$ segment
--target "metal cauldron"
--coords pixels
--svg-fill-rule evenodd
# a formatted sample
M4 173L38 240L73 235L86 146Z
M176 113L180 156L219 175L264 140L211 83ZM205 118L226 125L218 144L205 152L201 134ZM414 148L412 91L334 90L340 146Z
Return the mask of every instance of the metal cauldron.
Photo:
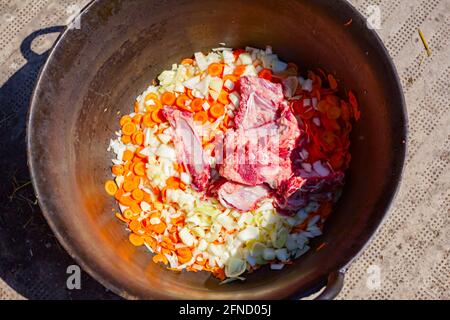
M28 125L28 154L32 180L43 212L54 232L67 251L93 276L104 285L125 298L208 299L276 299L300 297L329 283L322 298L330 298L338 294L346 268L367 244L383 220L399 184L405 155L406 123L405 104L400 83L390 57L374 31L368 28L362 16L345 1L313 0L216 1L208 0L97 0L88 5L78 18L82 29L68 29L62 34L42 71L33 96ZM135 248L127 241L127 233L111 212L115 201L104 193L103 184L110 175L110 154L106 150L110 139L118 128L119 110L123 114L129 113L135 99L158 73L197 51L217 47L221 41L232 47L264 47L269 43L283 60L296 62L303 70L321 67L335 74L343 88L355 90L361 105L362 117L352 133L352 161L343 195L325 226L324 235L313 242L310 252L279 272L262 269L247 276L247 281L222 285L207 273L175 273L151 262L151 257L145 248ZM328 244L318 252L314 249L322 242ZM343 25L352 18L351 26Z

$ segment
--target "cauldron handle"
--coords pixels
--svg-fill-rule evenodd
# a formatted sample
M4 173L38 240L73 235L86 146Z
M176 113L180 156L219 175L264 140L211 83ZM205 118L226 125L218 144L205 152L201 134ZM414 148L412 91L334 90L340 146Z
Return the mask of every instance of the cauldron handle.
M31 45L34 39L42 35L54 33L59 33L61 37L61 35L65 29L65 26L54 26L46 28L35 31L26 37L22 42L20 48L21 52L23 56L28 62L32 62L39 61L43 59L45 60L48 56L51 49L48 50L41 54L36 53L31 49ZM56 39L55 43L58 41Z
M342 271L332 272L328 277L327 282L325 289L314 299L317 300L333 300L339 294L343 287L344 283L344 272Z

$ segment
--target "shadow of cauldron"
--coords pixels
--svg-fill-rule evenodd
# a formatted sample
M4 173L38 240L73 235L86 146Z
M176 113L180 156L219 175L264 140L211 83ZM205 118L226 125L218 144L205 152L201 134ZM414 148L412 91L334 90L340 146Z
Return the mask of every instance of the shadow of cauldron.
M41 213L35 197L31 183L27 164L26 147L26 122L31 96L40 70L48 57L50 50L40 54L35 53L31 48L32 41L40 36L53 33L60 33L66 28L60 25L34 31L22 41L20 49L23 57L28 61L0 87L0 93L0 174L1 178L0 193L0 278L20 294L29 299L114 299L118 297L106 289L86 274L82 273L81 284L81 290L68 290L66 283L68 277L67 270L68 266L76 264L59 244Z

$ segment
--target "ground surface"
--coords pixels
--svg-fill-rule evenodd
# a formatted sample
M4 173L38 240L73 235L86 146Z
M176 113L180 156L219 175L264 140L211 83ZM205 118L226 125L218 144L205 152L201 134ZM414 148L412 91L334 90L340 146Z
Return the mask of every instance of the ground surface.
M395 62L404 87L409 117L409 151L402 185L386 222L366 251L352 266L346 276L346 283L339 299L450 299L450 169L450 0L351 0L353 4L365 15L376 19L377 7L381 15L379 33ZM26 164L25 133L25 119L31 93L38 73L46 58L46 50L52 45L55 35L41 36L61 29L52 27L66 24L69 17L86 4L87 0L66 1L62 0L1 0L0 6L0 208L0 299L16 298L41 299L51 298L62 299L95 298L114 299L118 298L83 272L82 290L66 290L67 267L74 263L57 242L42 216L33 193ZM427 57L417 31L418 27L422 30L432 51L432 55Z

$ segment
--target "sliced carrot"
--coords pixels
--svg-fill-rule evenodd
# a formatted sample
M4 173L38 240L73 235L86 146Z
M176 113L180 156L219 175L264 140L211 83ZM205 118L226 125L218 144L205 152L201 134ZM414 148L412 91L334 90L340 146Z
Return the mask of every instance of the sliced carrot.
M136 131L132 136L131 138L134 144L139 145L139 146L143 144L144 140L144 135L142 131Z
M187 110L187 108L186 104L189 99L190 101L190 99L187 95L183 94L181 95L179 95L176 100L176 105L181 108L185 110Z
M117 201L121 200L120 199L123 195L125 193L123 189L121 188L119 188L117 192L116 192L114 196Z
M112 180L107 180L105 184L105 190L110 196L114 196L118 190L117 184Z
M144 242L148 245L155 251L156 251L157 245L157 241L152 237L148 236L144 236Z
M134 200L129 196L121 196L119 200L119 203L125 206L130 206L133 202Z
M130 227L128 228L134 232L137 232L142 229L141 223L136 219L131 221L128 227Z
M181 64L187 65L191 65L194 64L194 60L189 58L185 59L184 58L181 62Z
M327 113L327 110L331 107L329 103L326 100L322 100L318 103L317 108L319 111L319 112L323 113Z
M134 105L134 111L135 113L139 112L140 106L138 101L136 101Z
M154 92L152 92L148 93L145 97L145 101L154 100L158 100L159 98L158 94Z
M129 135L122 135L121 137L121 141L125 144L127 144L131 142L131 136Z
M132 119L129 115L125 115L123 116L122 116L119 122L120 122L120 126L122 127L125 123L133 121L132 120Z
M166 257L162 254L156 254L152 259L154 263L158 263L161 262L165 264L166 266L168 263L168 261Z
M137 201L142 201L144 197L144 194L142 190L137 188L133 190L131 195L133 199L135 199Z
M162 93L161 100L162 104L165 105L171 106L175 103L176 99L176 97L174 93L168 91L163 94Z
M128 149L124 151L123 156L124 157L122 157L124 161L128 161L132 159L134 155L134 154L130 149L129 151Z
M129 241L135 246L142 246L144 243L144 238L136 234L132 233L129 236Z
M167 189L179 189L180 185L180 179L176 177L169 177L166 181L166 185Z
M246 65L240 65L236 67L234 71L234 75L239 76L239 77L243 75L246 70Z
M134 173L138 176L145 176L145 166L144 162L140 162L136 163L133 169Z
M144 196L143 201L148 202L146 203L151 204L153 200L150 194L146 192L144 192Z
M151 113L146 113L143 117L143 125L146 127L153 127L157 124L152 120L152 117Z
M332 90L336 90L338 87L338 86L337 82L335 78L332 74L328 74L328 80L330 87Z
M223 65L218 63L213 63L208 66L208 72L211 76L215 76L218 77L222 75L223 69Z
M133 218L134 214L132 210L130 209L126 209L125 211L124 209L123 215L126 219L131 220Z
M153 111L161 109L163 107L162 103L158 100L154 100L155 104L154 105L150 105L146 106L146 111L149 112L153 112Z
M117 218L123 222L127 223L128 225L129 221L128 219L127 219L121 214L117 212L115 214L116 218Z
M360 118L360 116L359 105L357 99L355 95L352 91L349 91L348 93L350 105L352 106L352 110L353 116L357 122Z
M163 222L159 222L161 223L152 226L153 231L159 234L165 233L164 232L166 229L166 224Z
M137 114L133 117L132 121L136 124L139 125L142 121L143 115L141 114Z
M195 121L199 122L203 124L207 121L208 121L208 116L207 112L203 111L198 111L194 116L194 121Z
M260 71L258 75L259 77L270 81L271 79L272 81L272 77L273 75L272 70L266 68L261 71Z
M151 115L153 121L158 124L163 122L164 121L164 117L162 109L157 109L159 110L154 110Z
M124 169L122 165L113 165L112 168L112 173L117 176L123 175L124 171Z
M126 192L130 192L134 190L135 188L136 187L134 182L129 180L125 180L123 184L123 187Z
M139 204L137 202L133 202L130 206L130 208L134 214L140 214L142 211Z
M332 120L334 120L338 119L341 115L341 109L335 106L333 106L329 108L328 109L326 113L327 113L327 117Z
M229 95L225 90L222 90L219 95L218 100L221 103L225 105L229 104L230 100L229 102L228 94Z
M331 146L335 144L336 140L336 138L335 134L331 131L327 131L329 130L323 132L321 137L323 142L327 143L326 144Z
M190 105L190 107L193 112L197 112L203 110L203 106L204 100L200 98L197 98L193 99Z
M177 249L178 261L183 264L189 262L192 258L192 251L188 248L179 248L181 249Z
M225 109L223 104L219 103L215 103L210 107L209 112L212 117L216 119L220 117L225 114Z
M123 134L132 136L131 135L136 132L137 129L135 124L132 122L127 122L122 126L122 130Z
M326 94L325 99L329 104L333 106L340 107L340 99L335 95L327 95Z

